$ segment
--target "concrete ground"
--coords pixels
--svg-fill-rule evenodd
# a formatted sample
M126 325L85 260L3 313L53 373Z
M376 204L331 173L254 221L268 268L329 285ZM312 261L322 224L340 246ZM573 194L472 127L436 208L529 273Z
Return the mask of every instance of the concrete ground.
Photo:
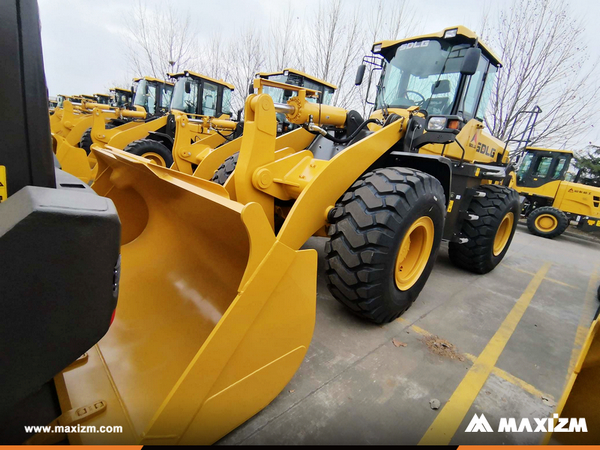
M316 326L313 339L303 364L284 391L265 409L221 440L223 444L456 444L537 444L543 437L543 433L465 433L474 414L484 414L495 431L500 417L529 418L535 428L534 418L549 417L561 395L567 374L574 364L597 306L596 290L600 280L600 244L569 235L549 240L532 235L520 224L507 256L493 272L483 276L467 273L451 265L447 256L447 247L443 244L432 275L416 302L400 319L384 326L376 326L353 316L329 294L323 270L319 270ZM322 260L324 239L313 238L307 247L317 249ZM429 402L434 399L440 400L439 410L432 409Z

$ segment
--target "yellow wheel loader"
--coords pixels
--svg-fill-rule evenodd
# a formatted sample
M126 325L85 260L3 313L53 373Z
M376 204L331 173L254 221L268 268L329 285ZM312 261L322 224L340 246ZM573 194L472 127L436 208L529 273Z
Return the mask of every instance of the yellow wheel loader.
M193 142L215 134L211 141L215 145L222 143L235 131L237 124L229 120L231 116L230 101L234 86L228 83L189 71L176 74L169 74L176 82L172 100L162 116L134 127L120 127L110 131L104 131L102 121L93 122L92 137L97 146L101 148L105 146L121 149L133 154L144 157L163 167L170 167L173 163L173 149L176 136L176 121L178 117L187 117L186 121L180 125L180 128L186 127L179 140L181 144L189 146Z
M70 434L71 443L202 444L216 441L266 406L286 385L302 362L312 336L316 304L317 251L300 249L312 235L329 236L325 268L333 294L355 313L376 323L385 323L401 315L417 297L430 274L442 239L449 240L452 261L479 274L492 270L506 254L514 232L520 206L515 190L490 183L504 179L507 156L501 144L484 133L481 120L499 61L466 27L456 27L437 33L399 41L384 41L374 45L374 61L382 71L374 113L365 121L352 111L307 101L318 92L302 87L284 85L298 94L281 105L261 91L262 79L253 81L259 93L250 95L245 102L245 124L237 167L224 186L157 165L144 158L116 149L93 149L99 164L94 191L115 201L122 225L120 298L115 320L105 337L87 353L87 361L56 376L60 404L75 410L102 400L105 409L80 421L81 425L123 426L122 434ZM277 151L277 112L301 127L285 135L290 145Z
M241 142L239 136L243 130L243 122L238 124L229 121L225 122L212 120L207 123L218 132L202 139L195 139L196 135L191 132L188 124L190 120L187 116L180 115L176 118L175 139L172 150L173 162L172 168L197 177L211 180L223 184L232 172L238 159ZM337 87L325 81L309 75L295 69L288 68L281 71L265 73L257 73L255 77L274 82L272 83L261 82L261 91L270 95L276 103L286 102L298 92L286 89L286 84L313 89L318 92L318 96L307 96L307 101L323 104L329 104ZM300 126L287 121L285 114L277 113L277 132L279 136ZM276 151L292 145L293 139L277 139ZM236 124L235 133L225 136L221 136L221 131ZM253 84L250 92L254 92ZM241 118L241 110L237 115Z
M533 234L548 238L553 238L562 234L567 228L571 221L576 222L578 227L584 231L600 231L600 187L586 185L578 182L580 176L579 172L573 182L566 181L573 155L573 151L531 147L526 147L523 151L518 153L517 170L511 174L510 186L517 190L524 199L522 215L527 218L527 224L529 231Z
M4 263L0 272L0 357L2 368L0 372L0 441L2 445L22 443L34 434L24 428L34 424L48 424L64 412L69 413L68 405L58 403L54 377L68 366L74 367L85 361L86 353L106 332L114 316L117 302L119 273L120 223L114 204L108 199L99 196L78 180L56 168L50 143L46 86L44 77L38 9L35 0L6 0L0 9L1 34L0 45L0 75L4 81L0 88L3 104L12 110L0 123L0 254ZM97 402L88 406L90 413L95 410ZM66 435L57 433L58 440L66 440ZM71 417L80 417L74 409Z
M63 170L74 175L84 182L89 184L94 178L94 168L97 162L90 154L90 148L93 142L92 137L92 128L94 121L100 121L104 131L116 128L125 129L145 124L146 120L151 121L165 113L171 100L173 87L172 83L150 77L134 79L134 86L137 86L135 100L131 109L123 108L114 108L110 105L97 103L88 99L82 100L80 110L76 111L66 101L60 124L61 128L53 134L56 147L55 152Z

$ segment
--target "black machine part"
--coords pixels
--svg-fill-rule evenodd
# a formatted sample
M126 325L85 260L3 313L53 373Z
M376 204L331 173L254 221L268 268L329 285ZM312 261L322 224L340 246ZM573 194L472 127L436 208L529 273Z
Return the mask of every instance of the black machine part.
M83 188L54 189L28 186L13 195L0 205L0 253L5 261L0 276L0 304L3 312L0 322L0 364L8 370L0 371L0 385L4 386L0 399L0 415L13 404L31 394L93 346L107 331L116 306L118 293L120 225L115 206L110 200L96 195Z
M120 269L120 221L115 207L111 200L98 196L80 181L56 168L51 142L46 88L42 54L38 7L35 0L5 0L0 9L0 61L0 79L0 101L3 106L0 124L0 164L6 167L8 182L8 198L0 204L0 253L3 263L0 270L0 386L0 443L7 443L6 431L21 443L26 437L15 432L24 430L23 425L45 425L57 417L56 395L41 395L45 392L54 393L53 377L88 351L109 329L117 303Z
M0 9L0 28L2 36L0 40L0 76L3 81L0 90L0 102L4 107L0 109L0 165L7 166L7 175L8 197L27 185L50 187L55 187L54 164L51 148L50 127L48 117L48 102L39 29L40 25L37 4L34 0L5 0ZM39 149L49 149L44 152Z

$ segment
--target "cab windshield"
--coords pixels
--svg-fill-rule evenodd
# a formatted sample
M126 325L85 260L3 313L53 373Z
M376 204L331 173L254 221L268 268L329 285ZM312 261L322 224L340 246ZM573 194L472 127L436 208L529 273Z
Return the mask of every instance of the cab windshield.
M156 105L156 86L152 84L148 83L147 79L141 79L138 83L135 93L134 104L135 105L143 107L149 114L154 114Z
M405 108L416 106L430 114L437 114L446 115L451 114L452 107L458 90L463 59L469 45L465 44L453 45L447 41L431 40L404 43L398 47L393 55L388 55L384 71L380 80L376 103L376 109L387 107Z
M196 114L197 109L198 91L199 82L189 77L180 77L177 81L174 88L171 103L171 109L191 114Z

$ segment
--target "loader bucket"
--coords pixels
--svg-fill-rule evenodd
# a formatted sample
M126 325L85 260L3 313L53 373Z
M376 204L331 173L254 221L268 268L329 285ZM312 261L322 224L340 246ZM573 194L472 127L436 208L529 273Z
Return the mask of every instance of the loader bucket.
M63 137L59 135L53 134L53 138L56 144L56 156L63 170L77 177L83 182L87 184L94 180L96 172L96 161L93 155L87 155L83 148L73 146Z
M572 373L570 373L562 395L559 401L555 412L562 418L567 418L571 421L585 419L588 432L582 433L572 433L548 432L542 444L579 445L588 445L597 444L600 438L600 413L597 406L600 399L600 391L598 387L600 383L600 329L599 308L593 321L583 344L576 364ZM560 429L565 432L571 427L570 423ZM558 425L558 421L554 419L554 426Z
M115 201L122 223L122 270L119 300L114 323L105 337L89 352L86 363L65 371L56 379L61 404L75 409L105 401L106 408L83 424L87 425L124 426L122 434L79 434L70 437L72 443L97 444L119 443L154 444L208 444L217 440L265 407L286 385L302 362L312 336L315 314L317 257L315 250L295 250L278 241L261 207L255 203L243 204L230 200L226 190L219 185L152 164L142 158L114 149L108 150L94 149L98 162L98 175L93 189Z

